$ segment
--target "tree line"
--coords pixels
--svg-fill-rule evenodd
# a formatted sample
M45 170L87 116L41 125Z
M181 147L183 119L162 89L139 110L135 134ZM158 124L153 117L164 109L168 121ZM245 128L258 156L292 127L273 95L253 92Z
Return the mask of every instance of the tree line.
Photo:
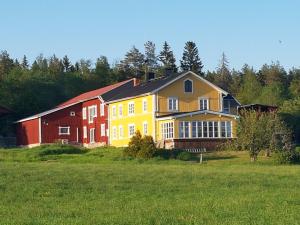
M6 106L15 112L13 119L17 119L52 108L60 103L81 93L134 77L142 79L146 79L145 73L154 72L157 77L168 76L173 73L191 70L229 92L239 100L242 104L257 103L279 106L280 112L288 123L295 130L295 134L299 139L300 131L299 125L300 121L300 68L293 68L287 71L277 62L265 64L257 71L245 63L241 70L230 69L228 60L224 52L221 56L218 67L212 71L204 71L201 58L195 42L190 41L186 42L181 59L178 62L168 42L163 43L161 50L157 52L156 46L152 41L145 42L143 52L134 46L124 55L123 59L110 65L106 56L99 56L94 64L90 59L82 59L74 63L71 62L67 55L59 59L55 54L50 57L46 57L41 54L30 65L25 55L20 59L12 59L7 51L1 51L0 56L0 105Z

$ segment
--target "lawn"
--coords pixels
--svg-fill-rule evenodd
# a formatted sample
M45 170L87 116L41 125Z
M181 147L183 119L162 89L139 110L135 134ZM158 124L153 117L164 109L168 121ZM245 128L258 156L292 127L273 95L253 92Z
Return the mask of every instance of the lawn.
M121 155L121 149L107 148L100 148L88 151L70 151L71 154L66 154L55 147L20 150L0 150L0 224L60 224L74 225L117 224L139 225L146 224L231 224L260 224L264 225L271 224L300 224L300 165L276 165L272 159L266 159L262 155L257 163L250 163L247 153L241 152L222 152L205 155L203 164L173 160L154 159L150 160L133 160L123 159Z

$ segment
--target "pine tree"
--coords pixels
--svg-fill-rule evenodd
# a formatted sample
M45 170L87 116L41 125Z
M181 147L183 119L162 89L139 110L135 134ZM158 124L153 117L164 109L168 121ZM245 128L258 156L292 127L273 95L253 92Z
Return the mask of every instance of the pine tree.
M55 54L51 57L50 56L49 63L49 67L48 67L50 74L55 75L57 75L63 72L63 65L62 61L58 58L57 58Z
M29 67L29 65L26 55L24 55L22 60L21 67L25 70L27 70Z
M8 74L14 66L14 62L13 59L11 59L7 51L2 51L0 54L0 79L7 75L8 75Z
M182 59L180 62L182 71L192 71L202 76L204 76L204 73L202 72L203 66L199 56L198 49L195 43L191 41L187 41L185 45L183 54Z
M71 64L71 63L67 55L66 54L63 58L62 63L64 68L64 72L69 72L72 70L70 70L72 65Z
M156 70L158 66L157 59L157 57L155 53L156 48L154 43L150 41L149 41L144 44L145 50L145 63L147 67L147 70L152 71L152 72Z
M104 86L109 84L110 80L110 66L108 62L107 57L103 56L100 56L97 60L96 64L95 73L99 78L99 82Z
M177 72L176 60L172 50L171 49L167 42L165 41L163 45L163 48L159 55L159 59L163 66L163 69L166 71Z
M126 71L130 70L135 77L140 78L141 78L144 73L143 69L144 63L144 56L134 45L126 54L124 60L121 61L121 66L122 70Z
M230 86L232 82L232 78L231 74L229 70L229 63L226 56L224 52L223 51L221 58L220 63L217 70L217 76L215 80L216 85L217 85L222 88L228 91Z

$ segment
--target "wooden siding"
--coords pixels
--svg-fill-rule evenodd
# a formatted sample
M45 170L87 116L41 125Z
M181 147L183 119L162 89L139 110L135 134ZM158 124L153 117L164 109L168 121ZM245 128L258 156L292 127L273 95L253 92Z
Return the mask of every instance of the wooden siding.
M16 132L17 138L17 145L24 146L30 145L39 144L39 118L35 118L37 119L34 119L22 122L17 124L17 128Z
M189 112L199 110L199 97L208 98L209 100L209 109L212 111L220 111L220 92L203 81L195 77L194 75L189 74L180 79L161 90L157 93L158 105L158 115L162 115L169 114L168 107L168 97L178 97L179 105L178 112ZM193 81L193 93L184 93L184 80L189 79Z

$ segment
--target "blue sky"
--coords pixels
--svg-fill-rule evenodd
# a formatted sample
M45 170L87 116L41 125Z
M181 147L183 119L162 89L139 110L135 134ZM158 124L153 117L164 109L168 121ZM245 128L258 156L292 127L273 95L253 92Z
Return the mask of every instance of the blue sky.
M66 53L73 62L82 58L90 59L94 62L101 55L107 56L110 62L121 59L128 50L134 45L143 51L143 44L149 40L156 42L157 50L160 50L163 42L168 41L172 48L179 64L185 42L189 40L195 41L198 47L200 55L206 70L212 70L216 68L222 52L226 54L229 60L231 68L240 69L245 62L257 69L263 64L278 60L285 68L300 67L300 12L300 1L294 0L259 0L245 1L231 0L223 1L212 0L208 1L186 0L160 0L122 0L109 0L105 1L87 0L83 1L69 0L36 1L32 0L22 1L11 0L0 2L0 50L7 50L12 57L21 58L25 53L31 62L41 53L48 57L54 53L62 58Z

